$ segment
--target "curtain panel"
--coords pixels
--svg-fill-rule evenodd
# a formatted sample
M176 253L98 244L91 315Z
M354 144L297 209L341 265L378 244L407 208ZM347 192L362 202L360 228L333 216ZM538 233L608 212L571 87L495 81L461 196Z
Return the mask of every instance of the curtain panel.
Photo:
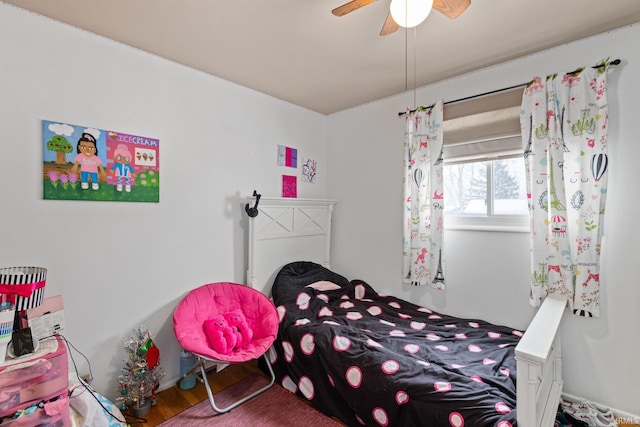
M404 143L404 184L403 247L403 282L417 286L430 285L437 289L445 289L445 279L442 259L444 194L443 189L443 108L444 102L441 100L430 108L407 113Z
M572 73L535 77L524 91L520 118L527 178L527 189L530 214L531 239L530 243L531 261L530 303L538 307L548 294L557 293L567 296L573 313L584 317L599 317L600 273L599 269L600 247L605 209L609 160L607 152L608 114L606 91L606 77L609 64L606 60L601 66L584 68Z

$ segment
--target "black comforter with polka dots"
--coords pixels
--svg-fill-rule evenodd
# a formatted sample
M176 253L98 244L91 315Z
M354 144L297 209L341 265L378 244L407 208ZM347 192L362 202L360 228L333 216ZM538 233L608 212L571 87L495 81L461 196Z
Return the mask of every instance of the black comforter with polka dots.
M515 348L523 332L479 320L451 317L391 296L380 295L368 284L359 280L349 280L317 264L306 262L297 262L285 266L276 277L272 293L280 318L278 338L270 352L270 360L281 384L306 399L322 411L341 420L349 426L507 426L516 425Z

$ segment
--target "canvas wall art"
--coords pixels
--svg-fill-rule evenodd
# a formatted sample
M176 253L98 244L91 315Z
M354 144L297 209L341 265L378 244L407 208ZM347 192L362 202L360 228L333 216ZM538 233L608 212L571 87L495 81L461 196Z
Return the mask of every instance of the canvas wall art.
M289 198L297 198L297 176L283 175L282 178L282 197Z
M53 121L43 120L43 199L105 201L159 202L160 171L159 146L159 139Z
M278 165L283 166L294 168L298 168L297 167L298 150L296 148L280 145L278 145Z
M310 183L316 183L317 168L317 164L316 160L307 158L303 159L302 168L302 181Z

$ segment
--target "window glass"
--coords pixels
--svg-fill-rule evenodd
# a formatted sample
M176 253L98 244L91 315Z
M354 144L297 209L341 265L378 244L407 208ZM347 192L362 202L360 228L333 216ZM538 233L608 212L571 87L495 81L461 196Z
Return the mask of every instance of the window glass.
M528 226L528 207L526 195L526 183L524 162L521 154L516 157L473 161L445 163L444 170L445 212L445 224L448 228L499 229L503 228L510 229L516 228L520 231L524 231Z
M487 211L487 161L481 161L479 162L473 162L453 164L445 164L444 171L445 215L486 215Z
M526 186L524 162L521 156L517 158L505 159L496 160L492 161L493 185L493 214L498 215L527 215L528 211L526 195Z

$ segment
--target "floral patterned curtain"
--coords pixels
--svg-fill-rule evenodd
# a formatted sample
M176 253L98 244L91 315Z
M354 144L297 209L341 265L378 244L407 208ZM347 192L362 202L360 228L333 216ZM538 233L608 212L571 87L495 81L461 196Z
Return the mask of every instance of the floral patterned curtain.
M403 249L403 272L404 282L419 286L430 284L437 289L444 289L445 281L442 260L443 222L443 122L443 101L441 100L429 109L420 109L406 115L406 126L404 146L404 218Z
M531 239L531 278L530 303L538 307L548 294L557 293L567 296L573 313L587 317L599 317L599 301L600 279L599 269L600 249L607 185L608 156L607 151L608 115L606 92L606 74L609 64L607 59L601 66L584 68L572 73L551 75L544 78L536 77L524 92L521 113L521 122L530 213Z

